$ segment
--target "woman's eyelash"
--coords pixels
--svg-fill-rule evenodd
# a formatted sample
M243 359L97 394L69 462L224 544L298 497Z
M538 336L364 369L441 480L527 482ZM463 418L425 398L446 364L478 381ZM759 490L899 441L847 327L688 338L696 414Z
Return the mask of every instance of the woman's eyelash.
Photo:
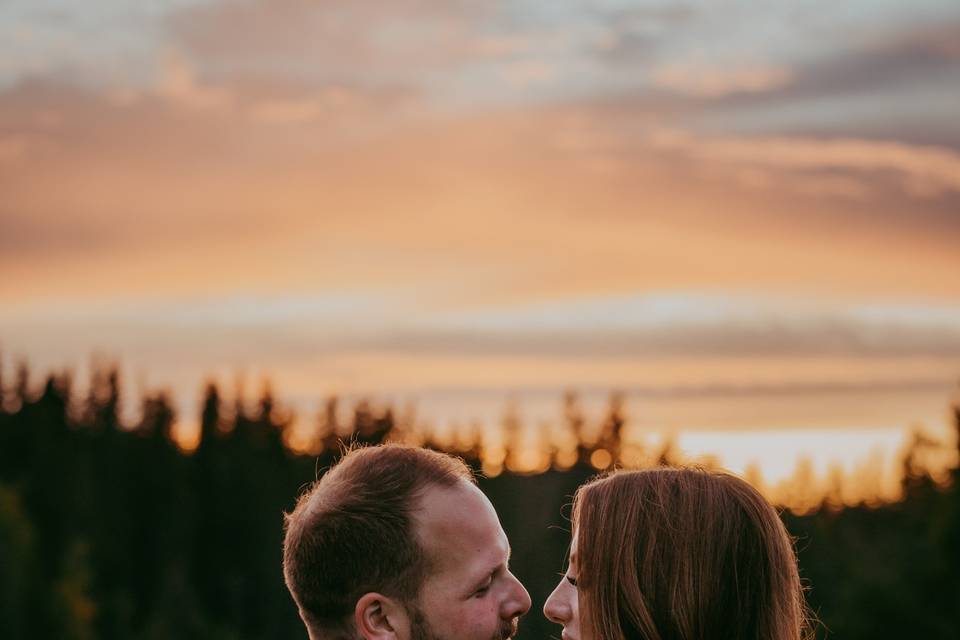
M566 579L572 586L577 587L578 583L577 579L573 577L569 576L564 576Z

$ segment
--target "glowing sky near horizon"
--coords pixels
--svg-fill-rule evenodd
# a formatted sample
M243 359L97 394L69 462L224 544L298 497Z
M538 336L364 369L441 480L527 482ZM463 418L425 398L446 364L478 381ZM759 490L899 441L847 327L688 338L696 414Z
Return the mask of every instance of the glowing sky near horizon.
M892 432L920 422L946 438L945 412L960 373L960 11L945 1L749 2L485 2L418 0L315 3L298 0L154 0L150 2L10 0L0 5L0 348L6 381L16 360L28 360L38 373L66 367L82 373L94 354L120 362L134 389L170 388L189 422L204 380L271 377L279 396L307 415L327 392L414 400L431 423L494 419L510 396L525 398L532 421L553 416L564 388L601 396L614 388L638 393L637 415L657 415L660 428L725 432L796 429L874 429L859 457ZM727 437L727 458L742 464L743 443ZM803 404L769 397L793 393Z

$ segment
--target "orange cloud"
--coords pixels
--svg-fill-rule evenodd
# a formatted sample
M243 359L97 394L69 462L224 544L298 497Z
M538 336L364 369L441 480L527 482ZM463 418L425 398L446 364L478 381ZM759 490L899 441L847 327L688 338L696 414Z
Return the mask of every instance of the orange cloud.
M636 291L661 287L792 287L872 294L956 295L958 257L927 201L894 200L874 182L862 180L855 210L846 195L812 199L794 186L797 170L891 171L952 190L957 156L942 150L860 141L821 143L807 139L741 139L661 135L630 120L605 117L592 107L505 112L441 119L412 111L392 113L393 96L384 96L382 108L347 108L341 119L297 120L314 113L311 106L260 111L261 123L249 116L257 102L234 85L233 99L249 108L213 111L149 96L123 108L91 93L22 93L1 117L46 142L12 156L4 166L3 243L1 295L8 300L86 291L96 295L135 291L301 290L332 285L420 290L426 304L469 305L488 301ZM52 107L62 116L57 125L25 125L31 113ZM740 182L741 171L754 166L765 171L762 188ZM834 175L834 189L845 189L853 174ZM892 246L902 259L890 260ZM886 225L871 223L882 214Z
M766 65L740 65L712 66L697 64L670 63L655 69L652 74L653 82L657 86L693 96L714 98L739 93L758 93L782 88L790 82L792 75L788 68Z

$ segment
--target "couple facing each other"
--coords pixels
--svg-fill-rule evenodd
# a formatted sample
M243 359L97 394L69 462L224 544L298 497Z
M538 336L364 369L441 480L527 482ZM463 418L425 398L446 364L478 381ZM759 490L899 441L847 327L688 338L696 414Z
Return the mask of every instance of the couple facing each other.
M385 445L351 450L301 497L287 520L283 559L285 579L312 640L506 640L516 635L517 621L532 605L527 591L509 570L510 546L493 506L476 485L472 472L460 459L429 450L397 445ZM609 474L579 487L574 499L569 567L543 607L546 617L563 627L562 640L799 640L806 631L805 608L792 542L774 509L747 483L729 474L690 469L656 469Z

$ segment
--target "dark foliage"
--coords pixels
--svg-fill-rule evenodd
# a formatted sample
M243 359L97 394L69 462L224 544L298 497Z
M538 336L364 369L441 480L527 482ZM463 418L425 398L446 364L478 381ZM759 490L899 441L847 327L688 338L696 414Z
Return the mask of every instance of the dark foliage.
M0 395L0 629L4 638L99 638L303 638L307 637L283 584L281 568L282 513L291 509L299 492L336 459L339 437L372 443L402 436L391 411L360 402L347 428L337 424L336 399L330 399L321 419L316 442L320 456L295 455L283 443L289 423L267 391L253 413L238 407L227 413L215 385L207 388L201 419L201 439L195 451L185 454L172 439L175 411L164 393L146 396L138 425L123 425L118 412L120 388L115 370L98 373L88 397L82 403L72 396L68 376L51 377L37 393L29 388L27 370L23 368L13 386ZM799 543L801 571L810 586L809 601L824 622L818 636L842 638L960 638L960 495L957 471L947 489L907 464L904 501L876 508L823 509L809 516L783 515ZM534 608L521 624L520 638L548 638L557 632L538 612L561 572L569 536L564 509L576 487L595 472L587 463L592 449L581 443L578 463L571 469L524 476L508 473L481 480L481 486L495 504L513 546L513 568L532 594ZM616 397L598 445L616 453L623 419ZM579 436L583 420L567 398L568 426ZM479 470L477 445L458 452Z

